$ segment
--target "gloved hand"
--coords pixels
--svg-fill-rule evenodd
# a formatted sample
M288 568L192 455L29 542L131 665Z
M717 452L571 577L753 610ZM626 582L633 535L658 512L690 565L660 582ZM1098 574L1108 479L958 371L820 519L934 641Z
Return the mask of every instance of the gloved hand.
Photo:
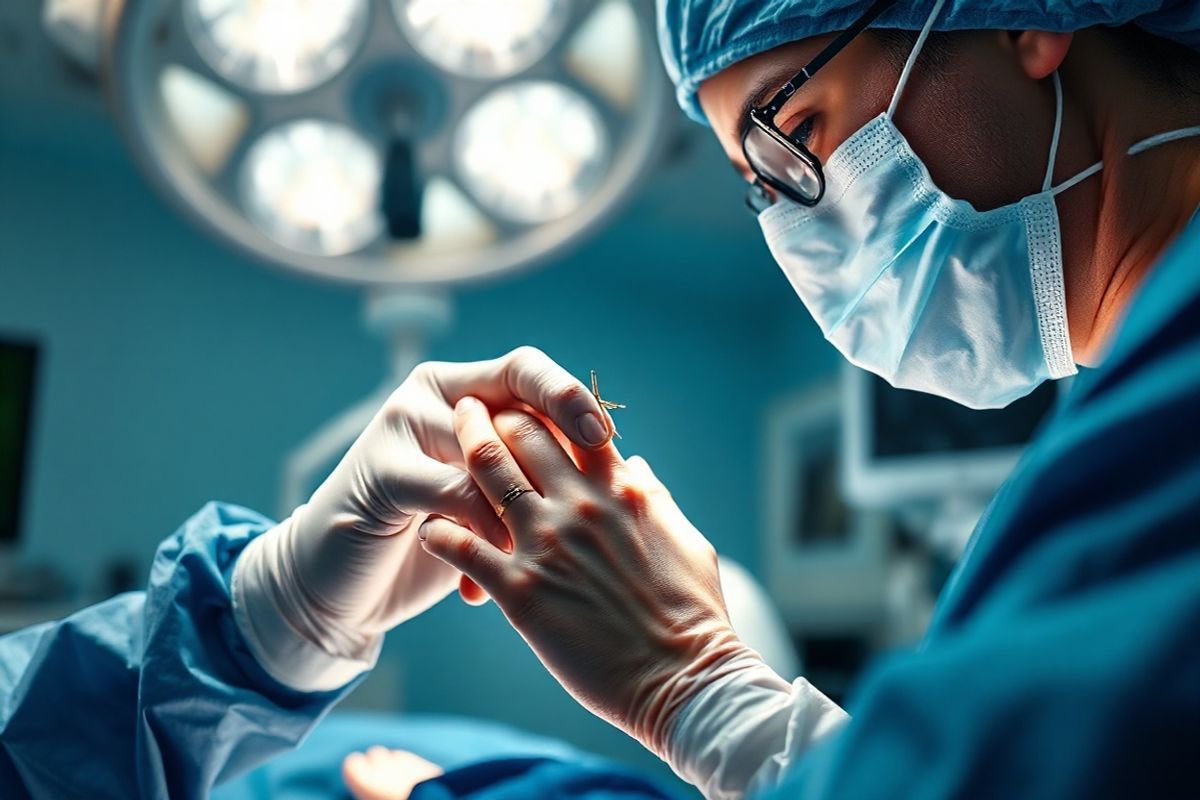
M465 364L429 363L419 366L391 397L311 499L277 527L252 542L239 559L232 584L237 621L260 662L273 677L299 690L335 689L372 664L384 632L441 600L459 581L459 571L422 552L414 531L431 512L456 520L503 549L509 539L492 506L462 466L461 450L453 430L453 404L466 395L482 396L495 407L527 407L546 415L581 448L603 445L610 438L607 422L593 396L581 383L539 351L523 347L493 361ZM464 597L479 599L479 591L464 583Z
M700 689L749 666L764 670L760 658L733 634L721 592L716 554L709 542L692 526L641 458L623 459L611 443L592 450L576 448L568 455L545 425L529 414L504 410L493 419L485 403L469 397L457 403L455 425L469 471L491 503L499 503L513 487L533 489L511 500L502 518L515 546L511 554L447 519L432 517L419 528L425 549L472 578L487 591L557 679L582 704L670 761L668 737L677 716ZM780 680L776 689L787 698L788 683Z

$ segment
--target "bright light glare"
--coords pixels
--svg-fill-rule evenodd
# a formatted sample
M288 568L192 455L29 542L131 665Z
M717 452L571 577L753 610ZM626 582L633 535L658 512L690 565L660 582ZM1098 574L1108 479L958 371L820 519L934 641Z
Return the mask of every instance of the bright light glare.
M639 38L639 26L635 13L628 0L606 0L595 9L584 23L580 25L566 51L564 61L570 70L591 88L622 109L629 109L636 99L639 88L642 59Z
M599 185L608 159L608 140L603 124L595 109L579 94L559 84L541 81L510 84L485 98L465 115L454 141L460 181L493 213L520 222L534 224L560 217L577 209Z
M309 88L330 78L344 67L361 44L366 28L368 0L184 0L184 11L189 33L205 61L220 74L243 88L270 93L289 93Z
M185 68L172 64L165 68L160 77L160 89L164 111L183 148L205 172L213 176L222 169L249 125L249 110L241 98Z
M380 235L383 223L378 206L382 169L380 156L369 144L346 127L318 120L302 120L288 123L265 134L253 144L242 166L241 185L243 203L249 217L266 233L281 244L296 250L323 255L339 255L357 250Z
M498 77L511 75L531 65L543 56L561 34L566 21L568 9L564 0L394 0L395 9L414 46L427 58L448 71L475 77Z

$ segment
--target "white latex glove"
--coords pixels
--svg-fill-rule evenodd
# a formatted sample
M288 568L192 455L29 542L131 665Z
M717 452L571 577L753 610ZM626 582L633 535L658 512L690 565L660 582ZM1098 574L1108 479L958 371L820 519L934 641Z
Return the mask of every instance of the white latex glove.
M431 518L419 529L426 550L473 578L494 599L558 681L587 708L633 736L662 757L672 761L670 734L680 713L701 689L748 669L765 669L760 658L733 633L721 591L715 550L689 522L641 458L623 459L612 444L568 455L541 421L523 412L503 411L493 419L484 403L469 397L458 403L454 422L469 471L490 501L496 504L513 485L533 488L510 503L503 517L515 548L510 554L446 519ZM776 676L774 689L783 694L782 721L786 727L789 684Z
M414 530L431 512L451 518L487 538L496 548L508 547L508 535L491 504L465 470L453 426L454 404L467 394L483 397L495 407L528 407L551 419L580 447L595 447L609 441L608 421L585 386L535 348L521 348L497 360L466 364L432 363L420 365L391 397L312 498L278 526L252 542L239 559L233 582L235 616L255 655L271 676L296 689L310 691L337 688L373 664L384 632L438 602L460 582L459 571L422 552ZM463 595L471 601L484 598L472 584L463 583Z

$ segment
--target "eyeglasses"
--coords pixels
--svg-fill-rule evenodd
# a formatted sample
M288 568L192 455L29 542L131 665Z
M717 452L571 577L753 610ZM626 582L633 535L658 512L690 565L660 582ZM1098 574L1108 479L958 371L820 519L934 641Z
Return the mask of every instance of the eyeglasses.
M895 4L896 0L877 0L866 12L790 79L766 104L750 110L742 139L743 154L756 177L746 195L746 206L756 214L773 204L775 193L781 193L797 203L812 207L819 202L825 191L825 178L820 161L797 136L784 133L775 123L781 107L821 68L844 48L886 10Z

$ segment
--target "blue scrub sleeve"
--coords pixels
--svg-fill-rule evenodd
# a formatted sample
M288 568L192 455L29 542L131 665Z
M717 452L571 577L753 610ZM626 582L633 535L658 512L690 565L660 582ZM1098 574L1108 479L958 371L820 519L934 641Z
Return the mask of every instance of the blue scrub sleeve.
M1200 636L1200 605L1195 588L1200 577L1200 557L1193 556L1104 591L1085 594L1002 620L994 619L947 638L923 654L895 658L877 669L850 710L854 720L836 737L808 755L769 797L787 800L909 798L1037 799L1070 798L1200 797L1200 776L1193 767L1200 737Z
M275 682L256 664L233 619L229 584L238 554L252 538L270 528L273 522L245 509L215 503L207 505L161 545L155 557L147 590L119 596L58 621L0 637L0 798L205 798L213 785L297 745L348 688L324 694L299 694Z

